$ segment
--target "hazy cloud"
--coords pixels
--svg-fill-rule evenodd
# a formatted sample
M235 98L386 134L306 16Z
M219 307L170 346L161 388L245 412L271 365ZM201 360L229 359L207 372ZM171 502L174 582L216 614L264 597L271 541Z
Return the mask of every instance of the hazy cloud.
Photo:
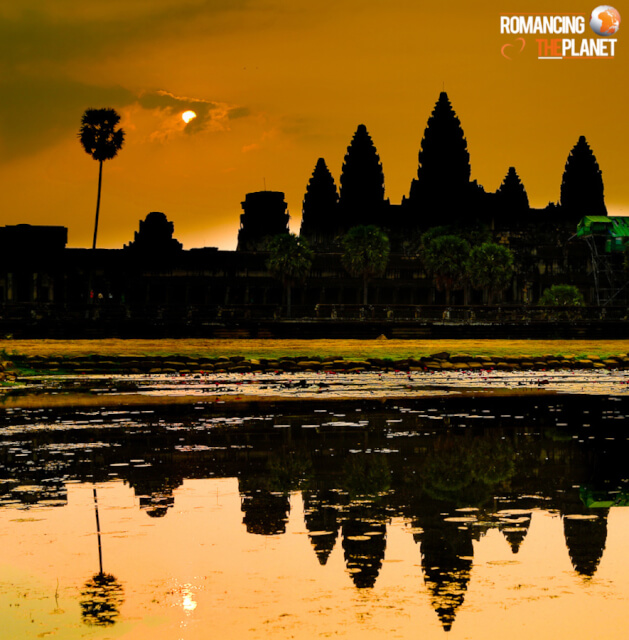
M201 30L206 34L222 27L215 23L218 15L242 10L250 4L249 0L134 0L109 0L105 3L78 3L74 0L57 0L53 3L39 0L21 0L9 6L0 6L0 60L5 68L27 68L33 63L42 62L48 65L67 61L77 57L84 59L97 58L105 52L119 51L127 46L171 36L181 38L185 33Z
M246 107L237 107L231 109L228 114L229 119L236 119L246 117L251 114L250 109Z
M0 162L5 162L17 157L34 153L78 131L81 117L86 108L114 107L118 109L135 101L136 97L129 91L121 87L100 87L64 79L23 77L3 78L0 84L3 98L0 102Z
M231 106L226 103L209 101L204 99L178 96L163 90L143 94L138 101L143 108L162 111L166 118L175 117L170 125L166 124L164 130L156 133L153 137L159 139L166 137L175 130L191 134L206 131L225 130L229 128L229 120L244 117L250 113L246 107L237 107ZM185 125L181 119L181 114L189 109L195 112L198 116Z

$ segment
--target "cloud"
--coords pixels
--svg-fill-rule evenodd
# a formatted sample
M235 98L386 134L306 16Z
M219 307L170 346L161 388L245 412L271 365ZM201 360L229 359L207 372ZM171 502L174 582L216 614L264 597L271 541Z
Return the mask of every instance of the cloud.
M35 78L28 76L14 76L0 79L0 88L3 98L0 102L0 163L36 153L65 139L75 136L80 124L80 119L86 108L110 107L127 113L129 121L122 123L127 131L127 142L131 141L131 132L135 129L134 116L138 112L126 107L134 107L158 113L153 120L150 132L144 134L152 141L166 141L174 135L229 130L231 120L245 117L250 114L247 108L196 98L178 96L166 91L146 92L139 96L124 87L114 86L96 86L64 78ZM187 124L180 117L185 110L193 110L198 116Z
M42 149L78 132L81 117L86 108L110 107L119 109L135 101L136 97L133 93L121 87L100 87L66 79L52 78L34 78L26 76L4 77L0 83L3 98L0 102L0 162L6 162L18 157L35 153Z
M236 107L229 110L228 116L230 120L246 117L251 114L250 109L246 107Z
M249 108L233 106L226 103L210 101L205 99L179 96L164 90L159 90L142 94L138 101L139 105L145 109L160 111L163 115L162 129L153 133L152 138L161 140L166 139L176 132L183 132L190 134L211 131L222 131L229 130L229 121L249 115ZM186 124L181 118L181 114L190 109L198 116Z
M251 0L152 0L148 2L121 0L109 0L105 3L88 2L78 3L74 0L57 0L53 3L39 0L21 0L10 5L0 5L0 59L6 68L23 68L35 63L60 64L76 58L99 59L106 53L114 54L129 46L135 46L139 43L157 41L170 37L181 38L184 34L202 31L206 34L225 28L216 18L246 9Z

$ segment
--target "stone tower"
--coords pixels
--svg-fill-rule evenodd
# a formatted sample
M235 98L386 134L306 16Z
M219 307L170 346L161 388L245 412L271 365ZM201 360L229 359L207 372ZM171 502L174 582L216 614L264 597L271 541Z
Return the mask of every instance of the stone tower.
M338 223L338 202L339 198L335 182L323 158L319 158L307 188L304 198L300 235L307 240L314 246L322 247L330 244L335 236L336 227Z
M340 190L339 211L340 215L339 226L345 231L356 225L382 225L384 221L384 214L386 203L384 196L384 178L382 166L375 146L364 124L360 124L357 129L345 155L340 181Z
M246 194L245 201L241 203L244 212L240 217L241 224L238 235L237 251L257 251L265 249L269 239L274 236L289 233L289 215L283 192L269 191L263 191Z

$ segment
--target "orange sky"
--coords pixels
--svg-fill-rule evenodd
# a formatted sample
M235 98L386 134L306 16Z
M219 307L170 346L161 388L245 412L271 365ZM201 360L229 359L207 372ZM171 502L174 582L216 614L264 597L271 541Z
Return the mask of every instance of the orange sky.
M187 248L203 246L235 247L244 194L266 188L285 192L293 230L298 232L304 191L318 157L324 157L337 183L346 149L358 124L366 125L383 161L387 198L399 204L417 170L417 155L425 124L444 86L466 132L473 176L490 192L498 187L511 164L516 167L534 207L557 201L566 157L580 135L585 135L602 168L609 214L629 214L626 152L629 142L626 114L629 41L620 27L614 60L537 60L536 37L596 38L588 25L580 36L525 36L525 50L507 61L500 49L516 37L500 34L500 14L524 12L581 13L588 17L596 5L561 1L421 3L416 0L319 0L110 0L106 2L66 0L0 0L0 182L1 224L60 224L69 227L69 246L91 247L98 166L82 149L76 136L85 108L113 107L121 113L127 140L118 157L105 163L98 246L116 248L131 240L141 218L151 211L163 211L175 224L175 235ZM193 108L200 116L186 126L180 114ZM626 8L615 5L623 17Z

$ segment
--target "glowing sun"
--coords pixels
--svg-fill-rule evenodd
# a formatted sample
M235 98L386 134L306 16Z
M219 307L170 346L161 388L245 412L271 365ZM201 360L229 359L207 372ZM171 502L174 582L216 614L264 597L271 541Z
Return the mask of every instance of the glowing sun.
M182 118L186 124L187 123L188 123L193 119L197 117L197 115L194 111L190 110L186 111L182 114Z

